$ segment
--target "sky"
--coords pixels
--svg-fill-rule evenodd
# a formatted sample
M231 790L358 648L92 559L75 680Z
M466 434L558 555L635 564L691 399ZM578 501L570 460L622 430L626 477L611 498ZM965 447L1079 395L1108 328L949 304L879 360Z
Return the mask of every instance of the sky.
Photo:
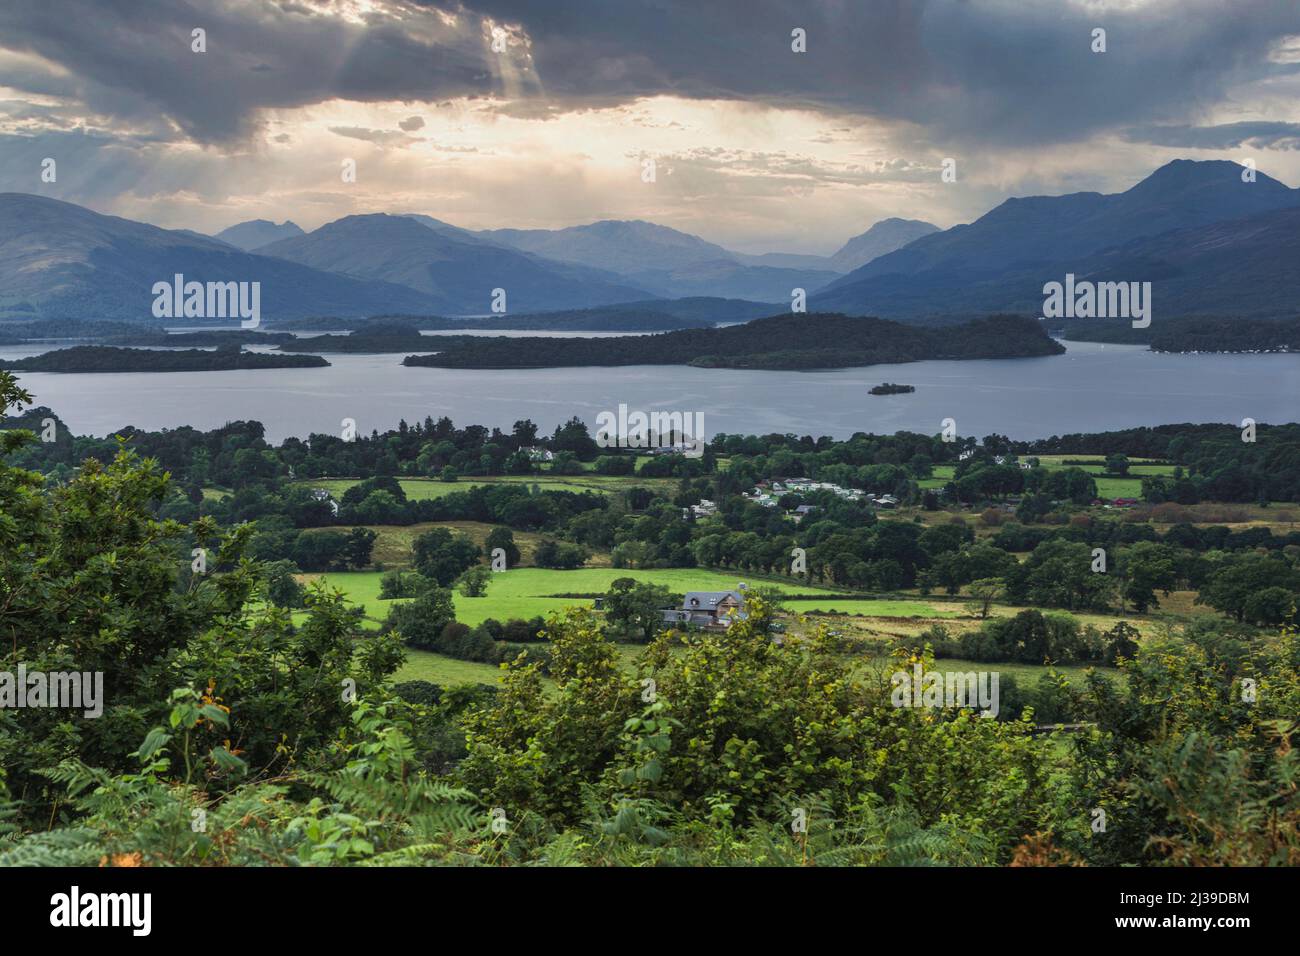
M1300 0L640 0L5 0L0 6L0 190L42 194L133 219L210 233L247 219L293 220L306 230L354 212L424 213L466 228L557 228L604 219L644 219L692 233L741 252L828 253L885 217L925 219L944 228L973 220L1010 196L1123 191L1172 158L1254 160L1258 169L1292 186L1300 185ZM43 160L55 160L55 182L42 181ZM956 181L942 181L944 160L952 159Z

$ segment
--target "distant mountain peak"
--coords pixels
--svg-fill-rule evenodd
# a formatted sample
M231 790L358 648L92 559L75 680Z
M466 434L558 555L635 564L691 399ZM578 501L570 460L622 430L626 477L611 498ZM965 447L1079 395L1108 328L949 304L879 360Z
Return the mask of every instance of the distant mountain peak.
M559 261L610 269L625 275L632 275L643 271L668 270L691 267L705 261L723 260L737 265L736 256L722 247L685 232L642 220L605 220L553 230L496 229L478 233L481 238Z
M286 227L297 229L297 225L287 218L284 222L277 224L272 220L260 219L249 220L237 225L255 225L260 227L264 227L268 226L282 229Z
M246 251L251 251L267 244L285 239L303 235L304 231L288 218L283 223L277 224L267 219L255 219L236 224L215 235L216 239Z
M848 240L830 259L830 264L840 272L850 272L883 255L893 252L926 235L939 231L938 227L926 221L890 217L876 222L865 232Z
M1242 175L1246 168L1236 162L1225 160L1203 160L1175 159L1158 168L1126 191L1125 195L1139 195L1150 193L1184 191L1190 188L1237 187L1257 187L1261 190L1292 192L1289 187L1256 169L1253 182L1243 180Z

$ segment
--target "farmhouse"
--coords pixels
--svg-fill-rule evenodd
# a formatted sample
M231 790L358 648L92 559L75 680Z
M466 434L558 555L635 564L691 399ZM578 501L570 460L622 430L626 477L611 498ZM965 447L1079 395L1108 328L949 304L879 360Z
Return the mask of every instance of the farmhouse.
M662 614L664 623L680 626L689 626L715 630L725 630L734 622L745 618L745 597L742 590L687 592L680 608L663 609Z

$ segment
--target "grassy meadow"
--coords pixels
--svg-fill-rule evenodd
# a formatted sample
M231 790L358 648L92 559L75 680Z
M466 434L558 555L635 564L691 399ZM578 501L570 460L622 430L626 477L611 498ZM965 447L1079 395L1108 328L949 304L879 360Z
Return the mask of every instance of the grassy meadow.
M1082 461L1090 463L1076 466L1094 477L1100 498L1140 497L1142 477L1154 475L1171 475L1174 470L1174 465L1150 463L1143 459L1130 459L1131 464L1128 477L1107 477L1102 459L1089 456L1065 455L1039 455L1040 467L1050 470L1061 470L1067 467L1065 461ZM955 465L936 465L931 478L918 482L922 489L940 489L954 478Z
M491 617L502 621L546 616L573 606L592 607L594 595L604 594L615 579L624 576L661 585L675 592L733 589L740 580L759 586L764 580L742 574L697 569L633 570L611 568L608 554L595 553L584 568L566 571L528 567L542 536L515 531L514 538L522 553L522 567L492 576L485 596L471 599L453 591L457 620L473 627ZM885 640L914 636L938 624L957 634L981 626L975 606L962 595L895 595L879 598L839 596L833 589L779 582L780 589L803 599L786 601L785 616L791 632L823 624L850 638ZM550 490L610 492L638 485L672 485L672 480L603 476L588 472L577 476L497 476L445 482L434 479L399 479L409 499L425 500L489 484L521 484ZM469 682L498 683L503 671L495 665L463 661L430 652L408 649L407 659L394 680L422 679L445 685ZM399 526L371 526L378 534L373 556L378 567L408 567L414 538L435 526L449 527L482 545L492 525L461 521ZM1136 626L1144 636L1165 632L1196 614L1214 613L1192 603L1193 593L1168 595L1149 615L1082 613L1073 615L1084 625L1108 631L1121 619ZM1129 478L1107 477L1100 456L1039 456L1042 467L1055 471L1073 460L1097 480L1100 497L1139 497L1142 476L1173 473L1173 466L1132 458ZM379 599L381 570L301 575L303 581L319 579L343 591L352 603L365 607L364 627L376 630L387 616L390 602ZM1047 668L1035 665L999 664L997 670L1015 675L1022 683L1035 681ZM919 483L924 488L940 488L953 478L954 465L937 465L932 477ZM356 479L322 479L303 482L341 496ZM991 665L941 659L939 670L989 669ZM953 512L915 512L925 524L952 521ZM617 652L630 670L642 648L620 645ZM1266 510L1249 516L1251 523L1273 523L1288 516ZM989 609L992 617L1012 616L1025 608L998 604ZM888 664L888 657L863 657L862 666ZM1082 676L1084 667L1061 667L1071 678ZM970 515L979 535L995 533L996 528L984 528Z
M492 575L485 596L470 598L453 591L458 621L474 626L491 617L503 621L513 618L529 619L573 606L592 607L591 597L575 598L559 596L576 594L594 595L606 593L613 581L621 577L628 577L664 586L677 593L693 590L721 590L733 588L742 580L758 585L761 579L698 569L637 570L591 567L569 570L557 570L522 567ZM390 601L379 599L381 571L361 571L300 575L303 582L321 579L329 586L342 590L353 604L365 606L368 627L377 628L387 614ZM789 594L834 594L826 589L782 583L781 588Z
M579 475L555 475L544 473L536 475L484 476L463 478L449 482L433 478L399 478L398 482L409 500L431 500L478 487L496 485L519 485L538 488L542 491L564 491L579 493L587 491L605 494L636 486L654 488L674 485L673 480L601 475L589 472ZM337 499L361 480L352 478L302 479L295 484L324 489Z

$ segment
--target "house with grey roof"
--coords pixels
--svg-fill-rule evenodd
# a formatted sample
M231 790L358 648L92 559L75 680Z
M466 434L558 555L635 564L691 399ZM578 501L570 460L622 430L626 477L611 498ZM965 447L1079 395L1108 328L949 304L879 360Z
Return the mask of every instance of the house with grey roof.
M723 631L737 621L746 619L744 590L726 590L722 591L699 591L687 592L680 607L662 610L664 623L681 628L694 627Z

